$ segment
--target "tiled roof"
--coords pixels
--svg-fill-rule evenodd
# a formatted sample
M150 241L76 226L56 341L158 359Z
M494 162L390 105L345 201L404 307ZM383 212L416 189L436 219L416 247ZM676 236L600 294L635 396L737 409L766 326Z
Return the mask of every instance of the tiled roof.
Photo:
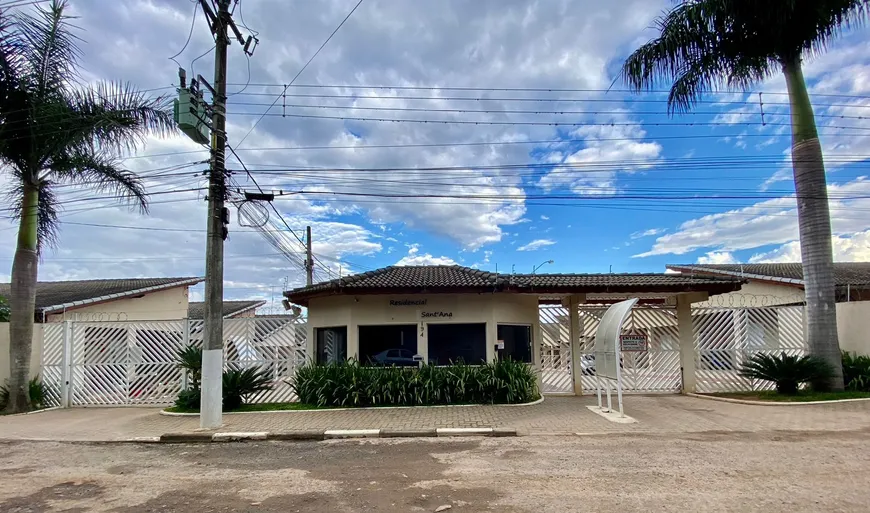
M81 302L89 303L115 299L131 295L175 287L192 285L202 281L202 278L192 277L173 277L169 278L141 278L42 282L37 282L36 301L36 310L48 312ZM10 283L0 284L0 294L8 298L10 291Z
M801 263L759 263L755 264L680 264L668 265L668 269L679 270L685 275L695 271L699 272L739 277L744 277L748 279L771 279L778 281L790 282L799 285L803 285L803 268ZM870 284L870 262L834 263L835 282L838 286Z
M262 306L267 302L260 300L243 300L241 301L223 301L222 316L225 318ZM204 302L189 302L188 314L188 318L196 320L204 318Z
M452 266L392 266L292 290L284 293L290 300L299 304L305 304L308 298L324 295L348 293L435 292L550 292L559 293L647 291L645 292L708 290L718 289L737 290L740 284L739 280L727 278L694 277L675 274L559 274L519 275L499 274L456 265Z

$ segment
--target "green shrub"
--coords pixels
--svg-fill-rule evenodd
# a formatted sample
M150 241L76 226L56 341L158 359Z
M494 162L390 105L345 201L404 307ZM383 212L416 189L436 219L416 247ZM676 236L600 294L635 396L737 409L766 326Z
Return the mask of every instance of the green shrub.
M222 373L222 384L223 392L222 399L224 412L236 409L250 399L253 394L272 389L271 379L268 373L258 368L248 368L239 370L227 370ZM202 349L192 344L178 351L175 358L177 367L184 370L188 379L188 387L180 392L174 404L180 408L198 410L201 404Z
M857 355L844 351L842 353L842 362L845 388L848 390L857 391L870 392L870 356L864 355Z
M260 392L271 390L272 386L272 379L268 372L257 367L251 367L243 369L224 371L222 376L223 398L223 410L228 411L239 408L243 404L250 400L252 396Z
M447 366L425 365L420 368L396 367L370 367L361 365L355 360L320 365L308 364L298 369L290 384L301 402L321 406L363 407L368 406L400 406L454 404L497 404L530 402L539 398L536 373L528 364L507 359L498 362L472 366L461 362Z
M778 356L762 353L756 353L741 367L740 374L745 377L774 382L778 393L789 395L796 394L800 385L806 383L829 378L833 374L833 369L826 361L815 356L790 356L783 352Z
M199 389L201 381L202 369L202 356L203 352L202 348L192 344L190 344L178 352L175 357L176 365L185 372L188 379L188 387Z
M44 407L46 402L46 387L40 379L39 376L32 377L28 384L28 391L32 409L40 409ZM4 410L9 400L9 391L8 386L4 385L0 387L0 410Z

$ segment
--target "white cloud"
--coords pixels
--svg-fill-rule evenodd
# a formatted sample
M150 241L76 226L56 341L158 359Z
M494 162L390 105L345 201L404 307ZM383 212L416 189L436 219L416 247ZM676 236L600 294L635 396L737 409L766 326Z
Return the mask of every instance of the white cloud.
M586 125L575 129L571 134L573 138L584 139L584 147L564 157L560 151L553 151L545 160L559 164L539 180L538 185L546 190L567 189L578 195L612 195L618 191L617 179L619 173L636 171L651 168L662 152L662 146L656 142L643 142L647 134L639 123L635 125L627 124L618 124L607 126ZM632 121L627 114L617 114L609 118L605 118L605 122L623 123ZM597 164L594 168L588 165Z
M832 237L834 260L840 262L870 262L870 229L847 236L836 235ZM801 262L802 260L799 241L792 241L770 251L751 256L749 262L756 263Z
M537 239L527 244L517 248L517 251L535 251L542 248L556 244L556 242L552 240L548 239Z
M419 244L410 244L408 254L398 261L395 265L400 266L442 265L454 265L457 263L453 259L445 256L435 257L431 253L419 254Z
M540 219L545 221L550 220L550 217L549 217L545 215L541 215L540 218Z
M709 248L715 251L736 251L756 248L772 244L781 244L798 240L797 213L794 196L789 196L764 201L748 207L705 216L685 222L675 232L659 237L649 251L633 256L640 257L669 254L683 254L699 249ZM832 221L833 234L848 235L870 228L870 218L859 213L870 210L870 181L863 176L853 181L842 184L832 184L828 186Z
M734 255L729 252L710 252L705 255L698 258L697 263L700 264L732 264L738 262Z
M630 239L637 239L645 237L657 235L665 232L667 230L663 228L653 228L640 232L642 231L635 232L630 235Z

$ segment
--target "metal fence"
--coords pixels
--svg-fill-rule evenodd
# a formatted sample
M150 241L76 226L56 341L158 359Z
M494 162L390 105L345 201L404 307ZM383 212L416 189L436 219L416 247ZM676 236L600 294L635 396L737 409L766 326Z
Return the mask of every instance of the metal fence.
M179 392L186 386L184 373L176 366L175 357L179 350L190 344L202 346L204 322L197 320L172 321L89 322L73 321L45 325L42 370L42 379L46 387L49 404L67 406L159 405L172 403ZM225 369L235 369L256 366L266 370L272 375L273 389L251 398L252 402L280 402L294 400L292 391L286 382L304 361L306 330L304 322L288 317L276 316L224 320Z
M708 307L694 309L692 313L694 343L695 341L696 388L697 392L719 392L765 390L774 388L773 383L746 378L739 375L739 369L748 358L759 352L796 355L804 354L807 349L804 336L804 306L774 306L749 308L724 308Z
M711 307L692 308L692 318L696 374L696 391L704 392L749 391L773 388L771 383L748 379L739 375L740 365L752 355L759 352L801 354L806 352L804 333L804 307L791 305L741 308ZM622 352L621 359L625 392L678 392L682 385L678 329L676 312L673 308L643 306L633 309L624 326L623 334L643 334L648 342L648 351ZM547 305L540 308L541 340L541 364L543 392L549 394L573 394L571 346L569 342L569 310L564 307ZM594 360L590 359L596 330L607 307L581 305L579 311L582 385L585 391L595 389Z

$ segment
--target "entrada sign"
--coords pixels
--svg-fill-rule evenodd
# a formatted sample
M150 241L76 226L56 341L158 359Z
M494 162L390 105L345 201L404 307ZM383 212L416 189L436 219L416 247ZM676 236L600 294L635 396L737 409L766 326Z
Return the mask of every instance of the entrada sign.
M632 334L628 335L620 335L620 343L622 351L647 351L647 339L646 335L638 334Z

